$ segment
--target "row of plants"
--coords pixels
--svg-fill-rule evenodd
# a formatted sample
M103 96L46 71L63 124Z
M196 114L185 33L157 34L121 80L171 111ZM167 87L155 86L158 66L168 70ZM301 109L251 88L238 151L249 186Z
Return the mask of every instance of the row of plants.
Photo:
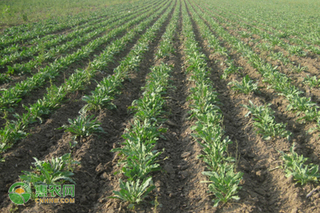
M97 15L93 13L93 15L89 15L88 17L84 17L78 16L71 17L60 22L54 22L53 24L42 22L32 24L33 26L28 28L29 30L23 30L24 24L14 28L13 32L8 33L8 31L13 31L9 29L10 30L4 31L8 34L0 36L0 49L3 49L8 46L16 43L20 43L24 41L29 40L36 37L40 37L50 33L53 33L86 23L91 20L94 20L107 15L113 11L119 11L123 5L119 5L115 8L109 8L104 11L103 10ZM131 4L127 4L127 9L130 9ZM22 32L23 33L17 33Z
M299 64L297 64L289 59L289 56L296 55L296 56L305 57L309 54L307 50L303 46L299 45L292 45L287 42L282 40L275 36L269 33L241 22L234 22L232 23L223 17L220 17L216 15L215 18L220 24L224 24L229 30L233 30L240 38L246 38L251 40L245 42L254 44L257 49L264 53L266 50L268 53L268 57L275 62L280 61L285 65L290 65L289 68L292 72L300 72L308 69L308 67L304 67ZM275 50L278 46L285 50L290 54L287 57L283 52ZM318 50L314 50L313 52L320 55L320 49ZM261 38L258 39L253 35L257 35ZM239 32L239 27L244 30L240 31ZM236 25L233 23L237 23Z
M295 147L294 142L289 153L285 153L282 151L278 151L281 155L281 159L284 163L279 167L283 169L287 178L291 178L298 184L304 185L309 182L317 182L320 177L319 166L312 163L308 163L308 158L306 158L302 155L300 155L294 151ZM292 134L290 131L285 130L286 124L276 122L274 116L274 112L270 107L271 103L266 106L258 106L254 105L250 100L248 105L243 106L250 111L245 115L247 116L251 114L254 121L253 125L257 129L256 134L262 134L262 139L268 140L277 136L285 137L289 140Z
M251 101L249 101L249 105L245 105L243 106L249 110L249 112L244 116L246 117L250 115L252 115L252 119L254 122L253 124L256 129L256 133L261 134L263 139L265 140L269 140L278 136L287 138L289 140L292 133L286 130L286 124L281 123L277 123L274 116L274 112L270 107L271 103L266 106L258 106L254 105Z
M155 59L161 60L160 64L151 68L151 72L148 74L146 84L143 88L143 97L133 101L131 109L135 111L134 117L130 127L122 136L125 140L120 148L116 148L112 150L122 156L119 163L122 167L120 172L127 178L124 180L120 179L120 191L113 191L114 195L110 197L124 201L129 202L129 208L134 208L134 204L139 204L155 187L150 173L160 170L160 166L157 162L157 158L162 152L155 149L158 139L164 136L160 135L167 130L161 127L162 123L165 121L163 108L165 104L164 96L169 85L169 78L171 70L170 66L164 63L164 60L171 54L174 49L173 44L173 39L177 28L179 15L179 4L175 6L175 11L165 32L162 36Z
M37 193L43 192L41 187L44 185L58 185L63 183L68 182L76 184L76 183L72 177L74 175L73 171L76 165L80 164L80 163L72 159L70 153L67 153L62 156L54 158L52 157L51 161L47 160L48 161L41 161L35 158L34 166L31 171L21 171L24 173L20 177L21 180L27 183L30 187L34 187ZM92 122L90 128L96 129L97 123ZM44 190L46 194L46 192L52 193L51 188L47 189L49 190ZM70 130L73 126L68 126L65 130ZM47 196L42 194L38 194L38 196ZM144 182L145 185L149 183ZM161 19L163 23L164 19ZM120 70L118 68L118 73ZM165 14L163 18L165 18Z
M224 73L221 76L222 79L227 79L230 74L239 72L242 68L243 67L239 67L234 64L234 61L230 55L228 49L224 47L220 40L213 34L212 33L210 29L201 18L200 15L193 11L192 16L193 18L196 22L199 27L200 35L201 33L202 38L208 42L208 48L214 50L214 54L215 54L224 58L225 58L221 63L221 65L225 65L227 67L224 69ZM190 7L190 10L193 10L193 7ZM250 85L250 89L252 87L251 83Z
M155 149L157 141L161 135L166 129L161 127L161 123L164 121L163 116L164 112L163 109L165 102L164 98L161 96L167 91L169 74L172 68L162 62L160 65L152 68L145 86L142 98L134 101L131 108L135 110L135 114L130 127L122 136L125 140L121 147L113 149L112 152L117 152L121 157L119 164L121 166L121 173L127 178L124 181L120 179L120 191L113 191L114 195L111 198L121 199L123 201L128 201L132 207L136 204L138 204L147 196L149 192L155 188L150 173L160 170L160 166L157 162L157 158L162 152Z
M250 114L253 116L254 126L258 129L257 133L261 133L263 139L268 140L274 138L278 136L285 137L289 139L292 134L288 131L285 131L286 125L281 123L277 123L273 115L274 113L270 108L261 106L262 107L256 107L250 100L250 105L245 107L250 110L246 117ZM229 55L229 51L225 48L221 48L220 42L212 33L210 29L197 13L193 9L190 5L190 11L192 11L192 16L195 21L199 27L199 30L202 37L210 44L209 48L213 48L215 52L228 58L226 59L231 65L226 68L222 77L223 78L227 77L230 73L230 67L234 68L232 73L240 69L234 65L232 60ZM246 94L253 93L251 92L259 93L258 84L251 80L247 74L240 82L236 81L232 81L227 84L231 86L232 90Z
M268 56L274 61L281 61L283 65L290 65L289 69L293 72L299 72L303 71L308 70L308 67L304 67L299 64L297 66L296 62L292 61L286 56L281 52L275 51L274 49L277 45L287 50L291 54L299 56L307 56L309 53L303 50L305 47L301 46L297 46L291 45L286 42L281 40L277 37L268 33L252 27L246 24L240 23L240 25L244 28L250 29L253 32L242 31L238 33L240 38L241 37L251 38L251 41L254 41L256 47L262 51L269 51ZM303 83L311 88L315 87L319 87L319 80L316 75L311 77L308 75L304 78ZM233 25L227 22L219 21L225 24L230 28L235 29ZM259 35L262 39L253 39L253 34ZM317 51L317 54L320 54L320 51ZM260 42L264 40L267 42ZM217 19L221 20L218 16ZM318 47L313 47L316 48Z
M12 66L8 66L7 74L20 73L29 73L33 70L39 66L41 66L43 62L47 61L51 61L59 57L63 57L75 48L85 44L103 33L108 32L108 30L112 29L123 24L128 21L134 19L137 15L141 15L149 10L148 7L137 12L129 15L126 14L122 16L116 16L116 17L97 24L92 26L91 32L85 34L84 32L80 34L80 33L72 40L60 45L47 50L46 51L42 50L42 53L39 54L31 60L26 63L16 63ZM27 56L33 56L32 47L30 51L25 51ZM4 64L7 62L5 57L3 60ZM10 60L12 55L10 55L7 59ZM40 46L43 44L39 44ZM40 48L44 48L43 46ZM20 52L18 55L22 53ZM12 63L12 61L9 62Z
M270 103L266 106L258 106L254 105L250 100L248 105L243 105L243 107L247 108L249 111L245 116L251 115L252 120L254 121L253 125L256 129L256 134L261 134L263 139L268 140L277 137L284 137L289 140L292 135L291 132L286 130L286 124L281 123L277 123L275 119L274 112L270 107ZM293 177L297 184L299 183L303 185L310 181L317 182L320 176L319 171L319 167L311 163L307 163L308 159L302 156L304 155L298 155L294 150L294 145L290 148L290 153L285 153L280 151L283 163L280 167L284 170L287 178ZM252 80L247 76L245 76L242 82L229 82L233 86L230 88L248 95L251 92L258 92L257 84L254 84ZM199 27L202 36L206 39L214 38L211 40L216 40L213 34L211 34L209 28L199 16L197 13L193 13L194 20L196 21ZM210 43L210 39L206 41Z
M206 19L211 28L214 29L217 34L231 45L233 49L240 53L243 57L247 59L250 64L262 75L263 79L262 81L270 84L270 88L273 88L280 95L284 96L289 102L287 109L292 110L297 112L297 116L301 115L299 120L303 122L319 121L319 116L318 107L316 103L312 102L310 97L300 96L304 93L298 89L298 88L291 84L291 81L285 74L281 73L277 70L277 66L274 66L262 59L246 44L237 38L233 37L226 31L216 22L211 17L205 10L201 10L197 7L195 7L198 13L201 13L204 19Z
M292 9L296 8L286 8L290 4L283 4L280 8L273 8L277 10L270 10L270 7L277 5L272 3L264 6L262 10L257 10L257 4L253 5L243 4L239 5L238 2L232 2L232 5L229 1L224 1L214 2L210 1L210 5L215 5L215 11L217 11L219 7L222 15L232 12L233 14L237 14L237 20L241 19L246 20L246 22L256 26L276 35L280 38L286 38L287 40L296 42L297 44L302 43L309 43L311 47L320 44L319 37L319 33L317 30L316 22L318 14L310 14L312 8L310 7L307 9L309 17L301 12L303 9L300 7L309 6L312 4L300 4L298 8L301 10L300 12ZM283 10L276 15L271 15L272 12L275 12L279 9ZM284 24L283 25L283 21L288 23ZM280 14L282 17L278 18ZM243 8L240 11L239 8Z
M117 13L112 16L108 19L95 21L98 23L91 23L87 27L76 30L68 34L63 34L45 42L39 42L38 45L29 47L21 51L17 51L11 54L7 54L1 58L0 63L0 67L8 64L12 64L18 60L22 60L28 57L32 57L34 54L39 52L38 56L33 58L33 64L30 60L27 64L18 64L14 63L14 67L8 66L8 72L21 72L23 67L24 70L29 70L36 65L35 63L42 59L52 59L57 56L75 47L82 45L86 42L103 32L107 29L112 29L115 25L110 23L120 20L129 20L133 18L133 14L126 12L122 15ZM148 6L137 11L139 13L143 9L147 10ZM130 15L130 18L124 19ZM63 41L68 41L67 43L63 43ZM59 45L57 44L62 43Z
M154 8L148 13L143 14L123 25L112 30L108 34L98 38L85 46L81 47L78 51L74 53L58 59L53 63L49 66L40 69L39 72L23 81L13 86L8 89L1 91L0 104L0 108L2 111L17 105L21 100L21 98L33 90L42 86L43 86L48 79L52 79L57 76L71 64L75 62L90 57L88 56L92 53L103 44L108 42L113 39L117 36L127 31L129 27L140 22L159 8Z
M239 15L232 12L228 9L224 8L222 10L218 10L215 8L214 10L217 14L225 19L225 16L234 23L240 24L242 26L246 29L251 30L252 32L260 34L263 39L268 40L273 44L271 45L276 45L276 44L289 51L289 53L298 56L305 57L310 53L308 52L319 55L320 53L320 48L314 45L319 44L319 40L312 40L308 42L303 38L304 36L295 32L292 35L287 32L280 32L269 27L261 25L261 23L258 24L246 21L245 17L239 17ZM244 33L243 36L249 36ZM242 19L239 23L239 18ZM219 19L221 17L215 16Z
M151 16L147 18L148 14L142 18L147 19L127 33L124 37L115 41L110 45L107 48L103 53L92 62L91 62L86 70L79 70L72 74L66 82L59 87L53 85L47 89L47 94L44 95L44 98L39 100L34 104L29 107L24 107L28 112L21 115L15 114L16 120L8 121L5 127L0 130L1 147L1 153L10 147L11 147L14 142L27 136L26 132L28 125L38 120L42 121L42 117L50 114L54 110L60 107L62 101L66 94L82 89L89 83L91 78L95 75L96 72L106 69L113 60L116 54L125 49L126 45L138 34L144 29L148 27L152 21L164 11L166 6L164 4L163 9L156 11L150 11ZM136 59L131 57L133 61Z
M24 34L22 33L33 31L37 31L42 28L53 28L51 27L60 23L58 22L65 22L65 18L70 19L76 19L83 18L88 20L83 23L71 26L67 29L76 29L81 28L89 25L87 24L93 21L98 21L107 18L112 14L117 13L128 12L128 10L135 10L139 8L143 5L146 5L152 2L148 0L143 2L134 2L129 4L125 4L111 5L108 7L100 8L100 10L92 11L86 14L81 14L81 13L71 16L63 17L56 17L53 19L45 19L37 22L29 23L18 25L4 29L4 30L1 34L4 36L13 37L16 35ZM43 39L51 35L47 35L43 37L34 38L35 40L39 39ZM29 39L26 43L33 44L29 42L34 40L33 39Z
M85 95L82 100L88 103L80 110L80 114L77 118L73 119L69 119L69 125L65 125L64 128L68 131L74 134L75 138L80 137L87 136L91 133L102 131L98 127L93 125L98 123L96 123L96 119L92 120L94 117L87 115L87 112L100 110L103 108L107 108L111 109L117 107L111 102L114 100L115 96L120 94L120 89L124 80L128 78L129 72L137 69L141 62L143 58L144 53L148 48L149 44L145 42L148 39L153 39L154 32L155 28L162 24L167 17L169 13L173 6L173 4L164 15L155 23L153 28L151 28L139 39L137 43L132 49L126 57L121 61L119 66L113 70L114 74L104 78L99 82L95 90L91 92L91 95ZM124 41L121 45L117 45L117 47L125 48L126 44ZM111 57L109 60L105 59L105 63L113 62ZM82 128L82 126L76 124L78 123L84 124L82 125L89 128Z
M198 44L196 41L190 17L188 14L186 9L187 5L185 5L182 10L183 20L183 34L185 38L184 44L187 63L187 72L190 74L189 81L193 82L195 86L191 89L191 93L188 98L191 102L191 118L195 119L195 125L191 129L195 132L191 135L195 138L202 148L202 153L199 157L207 164L207 170L202 173L207 176L209 180L203 183L209 183L208 186L209 192L214 195L214 206L217 206L221 202L225 203L231 199L239 200L240 199L236 194L241 187L239 185L243 174L240 172L235 172L236 168L234 163L235 159L229 156L227 149L229 144L232 143L230 139L224 135L224 131L222 126L223 118L221 110L218 106L219 102L217 95L212 86L209 76L209 69L206 62L206 56L202 53Z

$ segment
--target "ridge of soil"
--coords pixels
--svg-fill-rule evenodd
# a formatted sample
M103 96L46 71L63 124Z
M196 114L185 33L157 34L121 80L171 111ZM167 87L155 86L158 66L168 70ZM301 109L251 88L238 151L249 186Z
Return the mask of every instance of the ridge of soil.
M72 118L77 116L79 111L85 104L81 99L82 96L88 94L95 88L95 84L91 84L84 90L68 95L69 100L42 124L35 126L31 136L16 144L4 154L6 161L0 164L1 175L0 184L0 196L2 201L0 208L2 212L7 212L15 208L7 196L7 190L11 184L17 181L22 170L27 170L34 161L32 157L36 157L41 160L51 159L52 156L58 156L71 151L74 159L81 162L81 165L76 168L74 177L76 184L76 193L82 197L76 196L76 205L38 205L28 202L24 208L19 206L18 210L24 212L32 211L41 212L87 212L93 207L94 203L100 195L100 190L104 184L108 184L106 174L116 162L112 161L114 155L110 151L121 139L121 134L124 129L124 125L131 115L127 112L127 108L137 96L140 92L140 88L144 85L145 76L152 60L150 56L154 49L154 42L146 54L146 58L142 61L139 72L130 74L130 79L123 82L123 90L120 96L113 101L117 108L113 110L104 109L99 112L98 121L101 122L101 127L106 131L107 135L92 135L84 139L77 145L76 150L70 150L69 141L72 141L70 133L63 133L63 130L57 130L62 124L66 124L68 118ZM110 73L118 66L120 61L128 54L138 39L146 30L137 35L134 41L127 45L126 49L113 61L117 61L109 67L105 72ZM95 76L95 80L100 81L105 76L102 74ZM160 16L150 23L151 26ZM160 40L157 37L156 41Z

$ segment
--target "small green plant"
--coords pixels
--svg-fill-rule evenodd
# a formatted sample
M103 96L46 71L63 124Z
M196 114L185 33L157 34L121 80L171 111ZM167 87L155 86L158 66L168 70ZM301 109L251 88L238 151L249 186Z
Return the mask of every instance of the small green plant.
M80 115L75 119L68 119L70 125L64 125L57 129L65 129L65 132L72 132L70 133L74 134L74 139L75 139L80 136L81 137L85 136L89 136L91 134L99 132L103 132L104 134L104 130L100 126L101 123L97 122L97 118L93 119L94 115L88 116L84 110L79 111Z
M258 106L254 105L251 101L249 101L250 105L249 106L245 105L243 106L249 110L249 112L244 116L246 117L252 114L254 122L254 126L256 127L258 133L262 134L262 138L266 140L270 140L272 138L277 137L275 136L285 137L289 140L292 133L286 130L286 124L276 122L274 116L274 111L269 107L271 104L266 105L268 106Z
M136 181L127 181L125 184L120 178L120 191L112 191L115 195L108 198L113 198L122 200L130 203L129 208L133 209L135 204L139 204L155 187L152 183L152 177L150 177L144 180L143 180L141 184L139 179Z
M320 79L316 79L318 78L316 76L310 77L308 74L307 77L304 78L304 84L309 86L310 88L319 87L320 83Z
M293 66L292 68L292 72L299 73L303 71L307 71L308 69L309 68L305 66L301 66L301 64L297 65L299 66Z
M235 81L228 83L228 85L232 85L231 88L232 89L236 91L237 91L241 92L245 94L249 94L251 92L258 92L258 83L254 83L254 81L250 79L251 78L247 75L243 78L242 82Z
M6 83L8 83L11 79L9 76L9 74L0 73L0 82L1 84Z
M226 202L231 199L237 200L241 199L236 195L237 191L242 187L239 186L243 173L239 172L238 173L234 173L234 169L233 164L229 164L225 163L219 167L217 172L213 171L206 171L201 173L207 176L208 176L210 181L202 181L202 183L210 183L208 187L210 192L214 194L215 198L214 200L213 198L214 206L214 207L218 207L219 202L227 203Z
M21 171L25 174L19 177L24 181L26 182L30 185L43 184L58 184L65 181L68 181L75 184L75 181L70 177L74 175L73 173L73 169L76 164L81 164L78 162L73 160L70 153L67 153L62 156L56 158L52 158L51 162L47 161L40 161L36 158L34 156L34 158L36 162L33 163L35 167L34 167L32 172L26 171Z
M224 71L224 72L221 77L221 79L226 79L230 74L238 72L241 68L242 70L242 67L238 67L234 64L232 59L228 59L224 62L227 66L227 67Z
M319 177L320 177L318 165L309 164L305 164L308 159L308 158L303 157L303 155L298 155L294 150L295 143L290 149L290 154L284 154L283 152L279 152L282 154L282 158L284 162L283 169L285 170L286 176L287 178L293 175L293 179L302 185L306 184L308 182L313 181L317 182Z

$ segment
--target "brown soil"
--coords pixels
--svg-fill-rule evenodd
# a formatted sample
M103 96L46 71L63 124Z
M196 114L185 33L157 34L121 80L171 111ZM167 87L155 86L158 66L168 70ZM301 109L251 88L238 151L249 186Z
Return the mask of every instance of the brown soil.
M155 55L162 35L165 31L172 16L172 11L146 54L137 72L130 73L130 78L123 82L121 93L113 102L118 107L112 110L106 109L92 113L97 116L106 134L98 134L83 138L77 146L71 149L69 145L72 135L57 129L68 122L68 118L75 118L85 103L80 99L95 89L96 83L110 73L129 52L138 39L128 44L126 50L122 52L104 73L98 73L85 89L68 95L62 106L40 124L33 124L30 131L31 135L16 144L4 154L6 161L0 163L0 212L7 212L122 212L168 212L172 213L197 212L300 212L319 212L320 194L317 190L309 198L305 196L319 185L310 182L306 186L295 185L292 179L288 179L280 167L281 163L279 151L288 152L294 141L296 145L296 151L309 158L312 163L319 164L320 151L317 135L306 133L313 124L300 124L295 113L286 111L287 101L261 82L261 75L220 37L221 46L227 48L235 65L243 67L240 73L231 74L226 80L220 79L226 66L222 62L227 58L213 53L215 50L208 48L208 42L201 37L200 30L192 17L194 12L192 7L187 7L188 12L192 19L193 29L202 52L206 55L208 66L211 72L210 78L213 86L219 94L224 120L225 133L234 142L229 148L230 155L236 159L237 171L244 173L239 193L240 201L231 201L214 209L212 203L213 195L209 194L206 184L200 183L207 178L200 173L206 169L206 165L197 157L201 152L201 147L192 137L190 128L195 122L187 117L190 103L187 99L190 88L197 86L189 81L184 50L180 7L180 18L175 37L175 53L166 59L156 60ZM158 65L161 61L173 66L170 79L172 83L165 97L167 101L165 109L167 121L162 125L168 130L159 141L156 148L163 151L159 159L162 170L152 174L156 188L141 205L137 205L134 210L128 210L128 204L107 197L113 195L113 190L119 190L119 179L123 175L114 173L120 170L118 163L119 156L111 151L112 148L119 147L124 140L121 136L130 125L133 115L128 109L132 102L142 96L141 88L145 83L147 74L152 66ZM74 178L76 182L76 205L50 204L39 205L30 200L25 206L14 206L8 198L8 188L18 180L23 170L28 170L35 157L42 161L71 152L74 159L80 161L81 165L76 168ZM249 100L258 105L271 103L271 107L275 112L276 121L287 123L287 129L294 134L291 141L281 138L275 138L269 141L263 140L261 136L257 135L250 116L245 117L247 110L241 105L247 105ZM258 80L261 93L253 93L246 95L234 92L227 84L231 81L241 81L244 75L249 75L251 79ZM22 100L25 105L33 103L45 93L45 88L41 88ZM83 65L74 65L53 83L59 85L77 68L84 68L89 61L85 60ZM15 111L23 112L23 108L17 107ZM216 35L214 29L210 28L212 33ZM185 1L181 1L183 7ZM159 204L156 208L155 203Z

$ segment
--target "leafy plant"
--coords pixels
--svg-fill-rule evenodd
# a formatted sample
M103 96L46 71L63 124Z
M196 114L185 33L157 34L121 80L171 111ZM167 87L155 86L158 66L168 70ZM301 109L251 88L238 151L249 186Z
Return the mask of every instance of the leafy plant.
M85 107L85 109L96 109L100 108L104 106L109 106L109 108L115 108L116 106L111 102L114 98L114 95L118 92L117 87L121 84L120 79L113 75L106 78L105 78L98 84L96 90L92 92L92 96L85 96L81 99L88 103Z
M70 177L74 175L72 172L75 164L81 164L78 162L73 160L70 153L67 153L60 157L52 158L51 162L47 161L40 161L36 158L34 156L34 158L36 162L33 163L35 167L34 167L32 172L26 171L22 171L25 175L20 176L21 180L33 185L40 184L48 184L46 185L55 184L60 184L61 182L68 181L75 184L75 181Z
M156 127L146 120L143 123L138 120L136 120L131 130L127 133L122 136L127 140L122 144L125 146L116 149L112 149L112 152L119 152L127 157L119 162L123 164L122 171L129 180L139 179L143 179L148 173L159 170L160 164L156 163L157 157L162 153L154 150L155 144L159 137L161 136L160 133L166 131L166 129L158 128Z
M290 149L290 154L284 154L283 152L279 152L282 154L282 158L284 162L283 168L284 168L286 175L287 178L291 176L293 176L294 181L295 180L302 185L306 184L308 182L313 181L317 182L319 177L320 177L319 170L319 166L317 165L309 164L305 164L308 159L308 158L303 157L303 155L299 155L294 151L295 145L294 143L293 145Z
M317 108L319 107L315 104L317 103L312 102L310 97L300 97L299 95L295 94L290 94L286 96L290 103L287 107L288 110L292 110L297 111L297 115L300 115L301 112L304 112L309 110L313 108Z
M320 83L320 79L316 79L318 78L316 76L310 77L308 74L307 77L304 78L304 83L305 85L309 85L311 89L312 88L315 87L319 87Z
M125 183L120 179L120 191L112 191L115 195L108 198L113 198L118 199L129 202L130 204L129 208L134 208L134 204L139 204L144 198L148 196L148 195L155 187L152 182L152 176L148 178L143 180L141 184L139 179L135 181L130 181L130 180Z
M262 134L263 139L268 140L276 136L285 137L289 140L292 133L286 130L285 131L286 124L276 122L274 116L274 111L269 107L271 104L266 105L268 106L256 106L250 101L249 100L250 105L249 106L245 105L243 106L249 110L249 112L245 115L246 117L251 114L252 114L254 122L254 126L256 127L258 133Z
M293 66L292 69L293 72L299 73L303 71L307 71L308 69L309 68L305 66L301 66L301 64L297 65L299 66Z
M258 92L258 83L254 83L254 81L250 79L251 78L247 75L246 75L241 82L236 81L228 83L228 85L232 85L231 88L232 89L236 91L237 91L241 92L245 94L249 94L251 92Z
M11 79L8 74L0 73L0 83L8 83Z
M65 129L65 132L72 132L70 133L74 134L74 138L78 137L79 136L83 137L84 136L88 136L91 134L95 133L100 132L104 133L104 131L100 125L102 123L97 122L97 118L93 119L94 115L88 116L84 110L79 111L80 115L75 119L68 119L70 125L64 125L58 129Z
M219 166L218 171L206 171L201 173L207 176L208 176L210 181L202 181L202 183L209 183L208 187L210 192L214 194L215 198L214 200L213 198L214 204L216 208L220 202L226 203L227 201L231 199L238 200L240 199L236 194L241 187L239 186L243 173L239 172L238 173L234 173L234 169L233 164L228 164L226 163Z
M227 66L227 67L224 71L224 72L221 77L222 79L226 79L230 74L238 72L241 68L242 70L242 67L237 67L233 62L233 60L229 59L228 58L225 62L225 63Z

